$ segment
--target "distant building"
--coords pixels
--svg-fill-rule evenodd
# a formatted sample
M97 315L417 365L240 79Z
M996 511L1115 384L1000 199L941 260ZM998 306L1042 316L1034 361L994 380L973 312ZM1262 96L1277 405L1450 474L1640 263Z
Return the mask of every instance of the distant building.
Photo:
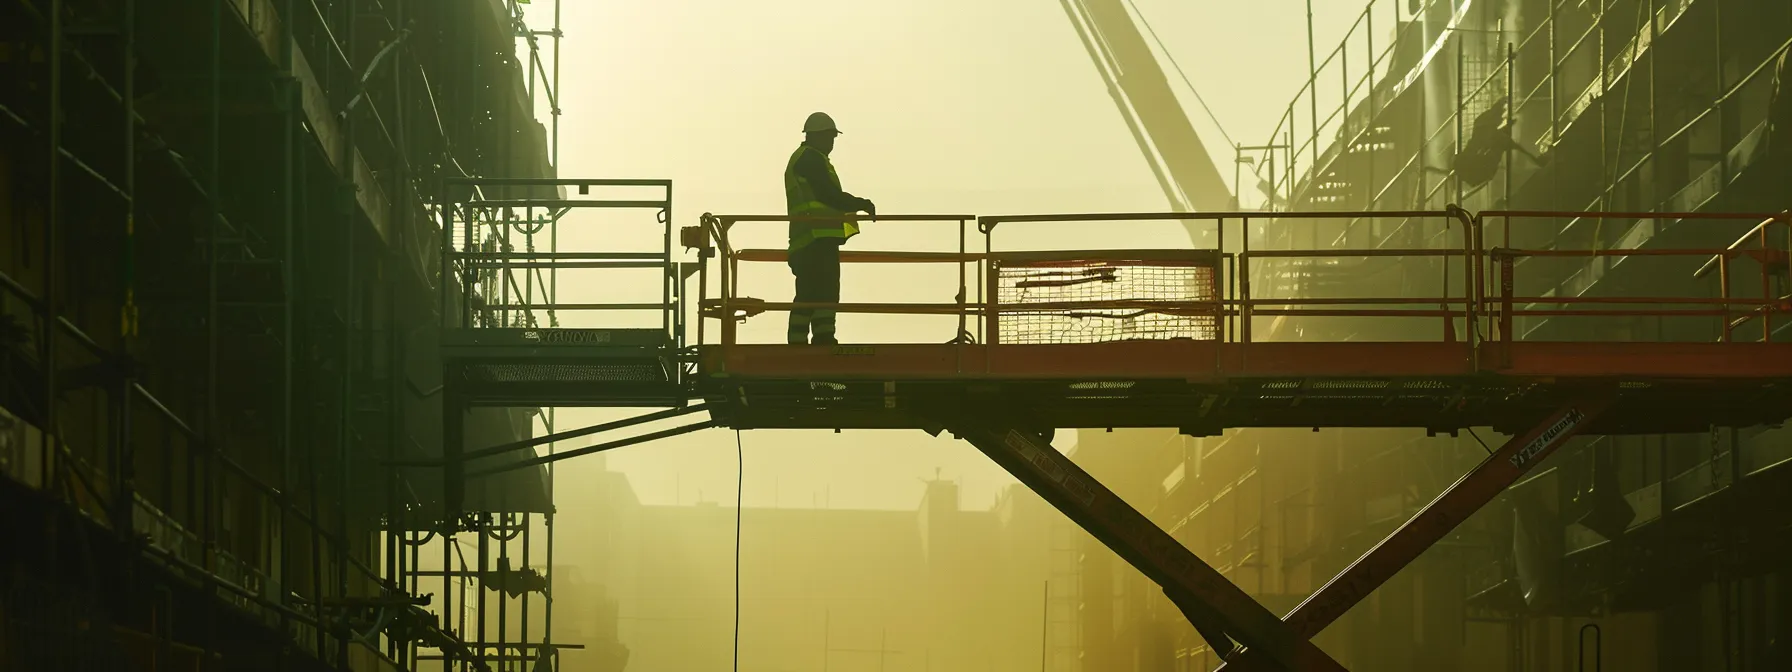
M1017 487L1004 492L990 511L964 511L955 482L929 481L915 511L892 511L797 508L750 508L743 511L740 569L740 653L742 670L915 671L1035 671L1044 650L1046 561L1052 523L1063 520L1034 495ZM694 506L648 506L615 510L607 521L581 515L581 522L632 531L632 541L603 551L612 570L628 568L607 578L618 602L620 640L631 652L629 672L650 672L729 668L733 649L735 510L708 502ZM590 607L563 596L556 613L588 612ZM595 671L599 668L575 667L568 651L565 672ZM583 533L563 530L568 539Z
M591 456L589 464L597 468L597 476L581 478L581 502L589 507L556 519L556 550L552 581L554 642L583 647L559 650L560 672L615 672L644 669L635 660L636 652L623 637L622 612L626 595L632 590L638 555L626 551L635 547L641 507L630 482L623 474L604 469L604 455ZM543 617L538 608L531 618Z

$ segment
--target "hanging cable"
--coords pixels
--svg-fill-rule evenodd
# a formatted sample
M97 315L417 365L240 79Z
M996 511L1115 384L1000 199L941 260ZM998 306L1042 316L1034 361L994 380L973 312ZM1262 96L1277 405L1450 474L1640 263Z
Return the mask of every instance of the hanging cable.
M733 666L734 672L739 672L740 622L740 563L742 506L744 485L744 449L742 443L741 431L736 429L737 455L737 485L736 522L734 550L734 615Z
M1137 17L1140 24L1152 38L1183 82L1229 146L1237 146L1208 106L1204 99L1184 72L1173 56L1158 36L1145 16L1132 0L1127 0L1128 5Z
M1474 438L1476 442L1480 444L1490 457L1495 453L1492 448L1484 441L1478 435L1473 428L1468 428L1468 433Z

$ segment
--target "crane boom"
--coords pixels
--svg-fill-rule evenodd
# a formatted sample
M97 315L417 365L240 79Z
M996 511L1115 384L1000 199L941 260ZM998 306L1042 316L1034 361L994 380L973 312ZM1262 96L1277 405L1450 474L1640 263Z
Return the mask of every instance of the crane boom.
M1106 83L1110 93L1173 208L1180 211L1217 211L1234 209L1231 192L1184 111L1156 58L1122 0L1059 0Z
M1179 102L1154 54L1121 0L1059 0L1105 83L1108 90L1173 210L1183 212L1234 210L1237 205ZM1233 640L1257 639L1260 654L1264 636L1284 634L1270 629L1258 630L1237 620L1235 609L1230 620L1221 617L1207 598L1176 583L1159 581L1174 604L1180 607L1212 649L1224 656L1235 650ZM1304 652L1315 656L1316 669L1341 668L1309 643ZM1208 244L1194 222L1183 222L1196 246ZM1213 571L1197 559L1191 566ZM1288 647L1278 651L1283 657L1294 655ZM1263 609L1252 602L1256 611Z

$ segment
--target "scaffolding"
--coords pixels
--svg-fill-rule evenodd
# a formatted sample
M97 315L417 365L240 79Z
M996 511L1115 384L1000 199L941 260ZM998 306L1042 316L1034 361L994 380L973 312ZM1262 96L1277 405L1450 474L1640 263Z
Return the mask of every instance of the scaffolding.
M1489 246L1537 250L1511 260L1518 300L1509 329L1525 340L1609 340L1622 333L1639 340L1784 340L1783 325L1738 302L1728 308L1682 303L1686 318L1595 316L1595 311L1664 291L1784 302L1785 286L1772 284L1785 241L1754 221L1675 216L1671 214L1778 208L1774 126L1784 124L1783 92L1792 10L1784 4L1694 0L1488 2L1372 0L1330 52L1317 47L1309 80L1289 103L1278 127L1263 146L1238 148L1240 193L1248 180L1261 180L1261 202L1267 210L1339 210L1436 207L1453 202L1482 213ZM1453 268L1434 259L1293 261L1260 269L1253 288L1269 296L1339 296L1353 287L1380 286L1391 292L1436 286ZM1698 480L1702 465L1669 480L1671 437L1593 440L1526 484L1531 490L1580 488L1571 501L1639 495L1614 482L1575 487L1569 479L1614 478L1612 471L1654 473L1661 494L1674 482ZM1370 219L1320 221L1291 214L1263 231L1263 247L1294 249L1315 246L1399 248L1463 243L1455 235ZM1569 524L1569 555L1602 548L1603 568L1569 558L1585 584L1577 600L1546 613L1597 614L1622 583L1644 573L1611 537ZM1487 531L1475 531L1457 548L1472 557L1479 612L1524 613L1514 593L1519 574ZM1757 261L1728 256L1763 285L1732 288L1714 256L1690 283L1688 263L1619 261L1670 249L1721 248L1732 239L1764 253ZM1435 331L1425 325L1372 325L1363 320L1341 318L1302 324L1298 338L1409 339ZM1412 486L1376 480L1383 491L1353 493L1319 483L1299 495L1333 509L1378 505ZM1672 504L1643 497L1634 526L1656 520L1668 509L1702 499L1683 484ZM1346 443L1395 440L1384 433L1312 441L1315 462L1325 462ZM1339 519L1332 543L1353 544L1383 532ZM1377 456L1410 471L1419 464L1418 454ZM1504 233L1501 210L1530 210ZM1621 469L1612 465L1618 444L1636 459ZM1245 432L1228 443L1248 446L1270 438ZM1554 306L1581 316L1522 314ZM1579 210L1633 211L1605 217L1576 215ZM1296 338L1291 322L1265 338ZM1513 670L1546 663L1512 656ZM1304 563L1325 563L1324 554L1302 551ZM1487 524L1511 527L1504 511ZM1411 654L1416 642L1387 643ZM1718 463L1745 459L1734 449ZM1309 469L1286 464L1283 477ZM1702 436L1709 428L1681 427ZM1643 580L1643 591L1663 584Z
M415 545L433 534L412 480L367 461L412 456L404 362L422 355L404 331L429 318L407 311L413 287L434 284L416 260L432 257L427 217L439 171L549 172L557 155L559 2L551 31L529 31L515 0L422 5L404 0L217 0L141 10L136 0L90 1L9 2L0 12L9 43L28 47L1 56L20 77L0 95L0 132L7 134L10 175L34 175L44 211L14 210L22 247L0 260L0 312L20 325L22 350L6 349L3 377L19 383L0 396L0 463L11 480L78 513L67 525L108 530L89 541L84 581L134 577L80 608L132 635L26 653L22 665L54 669L69 655L100 655L116 648L140 661L218 658L360 670L413 668L419 643L465 648L423 610ZM425 37L466 45L525 40L528 52L527 110L476 95L476 82L521 82L524 69L485 61L482 49L445 49ZM553 130L532 150L514 148L508 129L534 117L537 94L550 103ZM463 123L474 107L501 111L501 133ZM494 522L493 528L526 528L534 518ZM150 573L114 568L143 558ZM175 609L204 617L170 623ZM39 570L55 575L54 550ZM200 242L195 249L169 243L182 237ZM516 557L502 540L497 557Z
M1251 165L1266 167L1264 202L1305 209L1431 208L1450 202L1476 210L1511 207L1517 183L1544 167L1533 162L1582 133L1598 148L1591 165L1572 164L1572 170L1587 169L1601 188L1595 199L1545 201L1543 209L1696 211L1757 157L1767 111L1759 103L1761 91L1774 85L1774 65L1792 44L1740 38L1726 47L1717 35L1743 33L1755 26L1727 24L1718 0L1547 0L1539 17L1535 6L1504 2L1370 0L1335 48L1319 57L1265 145L1238 151ZM1672 79L1704 68L1698 63L1666 64L1658 53L1705 50L1723 62L1726 49L1746 57L1703 98ZM1678 157L1692 144L1710 141L1728 159L1704 161L1679 184L1665 184L1667 174L1648 171L1664 151ZM1784 10L1751 6L1733 21L1785 21ZM1486 137L1476 139L1477 123L1492 109ZM1471 168L1462 164L1482 149L1492 155ZM1495 136L1508 136L1513 142L1478 147ZM1684 44L1691 34L1711 38L1700 45ZM1574 198L1564 188L1544 197Z
M552 586L555 546L553 465L546 466L546 507L533 506L486 495L480 511L464 512L448 503L455 495L446 491L424 537L405 532L405 543L417 548L436 538L442 550L436 569L424 570L419 557L399 572L412 594L421 594L428 579L438 579L443 602L439 613L465 641L458 645L434 647L434 653L412 652L417 661L439 661L443 670L467 670L493 662L498 670L525 669L540 660L557 661L559 650L582 648L579 644L554 641ZM565 211L497 208L465 211L466 225L456 229L456 196L446 191L434 195L432 213L438 221L440 244L430 243L440 264L434 276L445 297L453 287L464 302L493 296L501 306L474 311L444 302L437 308L444 325L503 324L523 327L558 326L559 270L523 263L482 264L466 269L472 282L460 270L447 268L456 250L474 250L494 259L559 257L558 221ZM541 5L505 0L507 25L527 77L525 119L545 113L549 121L545 141L548 172L538 179L550 181L559 173L562 8L560 0ZM494 198L543 195L540 189L519 184L490 194ZM464 418L449 389L453 384L444 378L443 403L445 418ZM461 451L465 432L448 431L442 434L445 454ZM556 412L550 404L535 419L549 437L555 432ZM502 166L518 166L516 144L501 143ZM552 14L547 29L531 28L532 11ZM537 533L545 535L545 557L538 566L533 555ZM530 446L542 445L550 456L558 448L554 441L523 441ZM457 532L469 532L477 539L470 553ZM539 631L532 630L531 616L540 614ZM463 171L448 180L463 180L472 176ZM463 235L457 247L452 236L457 230ZM488 195L474 188L476 198Z

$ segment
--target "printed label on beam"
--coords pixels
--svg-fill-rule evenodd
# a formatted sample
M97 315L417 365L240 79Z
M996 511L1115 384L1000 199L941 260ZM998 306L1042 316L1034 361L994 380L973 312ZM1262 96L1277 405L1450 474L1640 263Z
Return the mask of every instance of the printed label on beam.
M1525 469L1529 462L1584 421L1586 416L1578 409L1570 408L1563 417L1513 455L1509 462L1516 468Z

